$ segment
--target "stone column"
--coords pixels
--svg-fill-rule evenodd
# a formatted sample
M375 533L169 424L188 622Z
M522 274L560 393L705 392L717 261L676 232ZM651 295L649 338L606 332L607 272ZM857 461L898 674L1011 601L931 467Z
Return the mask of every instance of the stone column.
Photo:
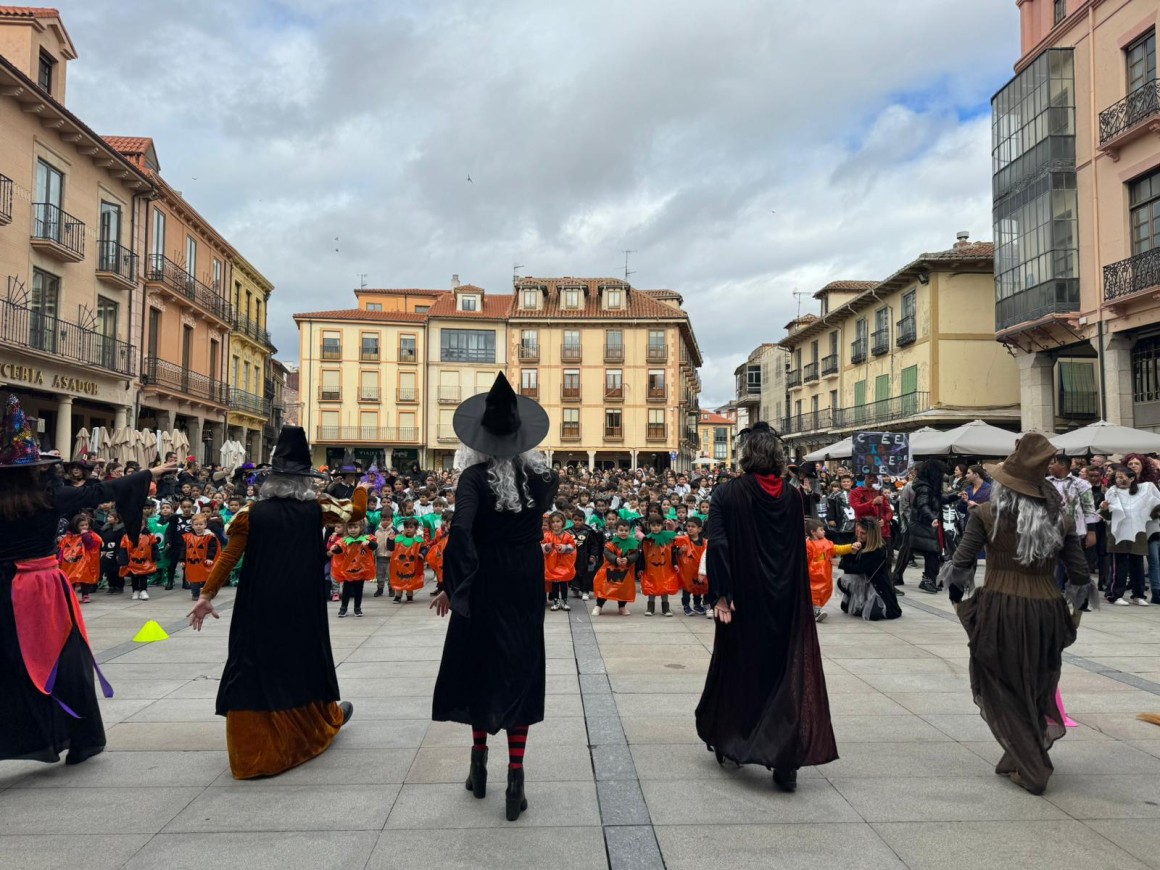
M639 452L637 449L633 449L630 451L631 461L631 470L635 471L639 467L638 456Z
M202 442L202 432L203 422L202 418L196 417L189 417L188 420L186 434L190 444L189 449L190 454L193 455L199 464L205 463L205 455L204 446ZM184 460L184 456L178 458Z
M126 426L131 409L125 406L118 406L115 408L114 427L116 430Z
M596 451L589 450L587 451L588 459L588 469L591 474L595 469L596 455Z
M1049 435L1054 433L1055 410L1054 391L1054 359L1050 354L1040 352L1018 353L1016 359L1020 372L1020 394L1023 431L1037 431Z
M165 432L172 432L174 427L174 416L171 411L158 409L154 415L157 422L157 428Z
M1104 373L1103 387L1106 392L1106 422L1129 427L1134 426L1134 413L1131 352L1132 341L1128 336L1113 334L1104 335L1103 362ZM1091 339L1092 344L1099 350L1099 336Z
M72 412L73 400L71 396L63 396L58 399L57 415L54 440L54 446L59 452L62 458L69 458L73 447L72 440Z
M384 466L379 470L385 474L390 470L393 459L393 448L389 447L384 447L383 451L384 455L383 462Z

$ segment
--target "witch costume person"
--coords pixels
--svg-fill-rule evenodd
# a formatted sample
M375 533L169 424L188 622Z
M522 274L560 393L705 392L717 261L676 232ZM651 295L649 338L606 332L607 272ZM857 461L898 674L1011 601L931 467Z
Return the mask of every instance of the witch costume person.
M745 431L737 461L744 474L717 486L712 497L708 522L707 573L716 624L713 653L703 693L695 712L697 733L722 763L727 758L739 764L756 763L773 769L773 785L785 791L795 791L799 767L825 764L838 758L832 727L809 581L804 520L806 508L801 492L784 480L785 459L779 438L765 422Z
M323 576L326 555L323 527L362 520L366 507L366 489L359 487L349 501L315 493L313 481L320 476L311 469L310 450L303 428L284 425L280 431L269 475L259 488L258 500L243 507L231 520L228 545L214 567L190 616L191 625L199 631L206 617L219 618L211 602L244 554L241 577L233 607L227 658L216 701L216 714L226 717L226 735L231 771L237 780L276 775L313 758L325 750L354 711L350 702L341 702L330 640Z
M514 822L526 807L523 760L529 726L544 719L546 654L544 636L544 555L542 549L542 517L553 501L560 482L543 453L533 450L549 432L548 414L533 400L516 395L503 373L498 375L489 393L468 399L458 407L452 423L463 446L456 455L456 467L461 470L444 558L444 590L430 604L440 616L452 612L433 700L433 719L470 725L473 738L467 787L477 799L486 796L488 747L487 737L506 729L509 751L505 818Z
M106 739L94 683L95 664L80 606L71 586L58 567L56 537L59 518L115 501L131 541L135 544L150 483L175 467L170 465L83 487L55 486L47 469L61 459L43 456L16 396L8 397L0 438L0 760L20 759L53 762L67 749L66 764L77 764L105 750ZM112 689L101 676L103 695L112 697Z
M1066 731L1058 691L1063 649L1075 642L1081 609L1096 599L1082 545L1053 485L1045 477L1056 450L1046 438L1034 432L1020 438L1012 455L991 470L993 481L990 501L973 508L953 560L943 567L941 576L968 636L971 694L1004 753L995 770L1033 794L1043 794L1053 767L1047 751ZM972 589L978 554L985 546L987 553L984 587ZM1056 563L1064 566L1069 581L1062 596L1055 579Z

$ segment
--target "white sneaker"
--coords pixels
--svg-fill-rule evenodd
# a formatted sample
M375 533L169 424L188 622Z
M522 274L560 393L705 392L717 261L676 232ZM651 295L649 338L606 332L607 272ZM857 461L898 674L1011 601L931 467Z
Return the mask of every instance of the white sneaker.
M1130 602L1134 605L1143 606L1150 606L1150 602L1144 598L1132 598Z
M553 601L550 608L551 612L556 612L560 610L560 606L558 601Z
M149 600L149 596L146 590L142 590L139 595L140 600Z
M601 606L594 606L591 612L591 616L597 616L601 615Z
M1120 606L1130 606L1130 603L1122 597L1112 602L1113 605Z
M827 611L819 609L815 616L815 621L818 623L824 622L828 615Z
M138 600L141 594L137 591L133 591L132 596L132 600Z
M588 601L590 597L588 593L583 593L580 598L584 601Z
M626 608L621 608L617 610L620 616L625 616L631 615L631 611Z

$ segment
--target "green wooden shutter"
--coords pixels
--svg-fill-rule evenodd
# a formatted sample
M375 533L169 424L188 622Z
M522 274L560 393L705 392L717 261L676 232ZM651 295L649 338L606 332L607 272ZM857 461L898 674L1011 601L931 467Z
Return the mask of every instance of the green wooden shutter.
M888 399L890 395L890 375L879 375L875 381L875 401L878 402Z
M901 380L901 416L911 416L917 413L918 404L917 400L918 382L918 365L913 365L902 370L900 374Z
M866 398L866 388L867 384L865 380L861 380L854 384L854 415L855 423L859 425L865 421L866 414L865 410Z

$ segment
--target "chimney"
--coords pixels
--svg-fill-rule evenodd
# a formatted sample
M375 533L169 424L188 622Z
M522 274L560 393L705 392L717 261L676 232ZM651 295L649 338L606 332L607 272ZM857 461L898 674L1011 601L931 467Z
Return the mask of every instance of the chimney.
M954 247L958 248L966 246L970 244L969 239L969 231L964 230L958 232L956 236L957 240Z
M459 274L453 274L451 280L452 289L459 288L460 284Z

